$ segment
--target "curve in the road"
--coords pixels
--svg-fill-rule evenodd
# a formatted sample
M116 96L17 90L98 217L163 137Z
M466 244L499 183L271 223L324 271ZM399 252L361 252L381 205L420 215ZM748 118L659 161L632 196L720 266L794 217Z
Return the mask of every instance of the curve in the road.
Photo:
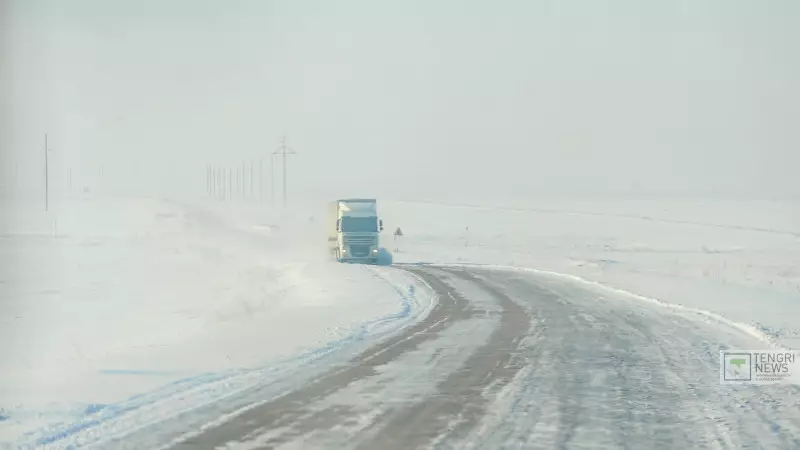
M244 413L233 420L194 436L176 445L177 449L202 448L213 448L232 442L237 442L260 431L288 427L287 432L261 444L265 447L271 447L308 432L315 428L328 425L342 415L342 411L334 411L329 418L326 414L307 414L306 406L358 380L375 374L375 367L383 365L402 354L411 351L426 340L434 339L437 333L455 322L469 317L472 313L467 300L452 291L436 277L426 272L410 270L429 284L439 295L439 300L430 313L423 321L408 328L403 333L388 340L367 351L354 360L351 366L331 372L315 380L304 388L287 394Z
M483 394L490 385L499 390L513 378L523 365L519 357L519 344L528 335L531 319L527 312L503 293L464 270L447 269L446 272L480 286L497 299L501 312L500 322L484 345L476 349L464 366L469 369L454 372L437 385L437 396L424 399L409 408L391 414L386 422L378 421L381 431L359 446L364 450L377 448L390 449L418 448L433 441L451 437L466 436L484 414L489 398ZM430 273L423 270L407 269L422 276L430 277Z
M473 267L404 266L424 280L441 298L429 316L403 333L361 354L343 369L335 369L302 388L261 405L178 445L180 449L230 446L245 448L327 448L400 449L437 447L460 448L800 448L800 390L794 386L720 386L718 379L719 350L729 348L759 348L759 341L740 330L686 311L673 310L571 281L538 274Z

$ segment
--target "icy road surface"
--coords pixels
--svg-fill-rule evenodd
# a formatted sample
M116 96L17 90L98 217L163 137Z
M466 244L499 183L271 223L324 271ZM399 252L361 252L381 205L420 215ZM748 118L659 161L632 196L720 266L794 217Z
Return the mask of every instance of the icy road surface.
M424 320L295 391L184 436L171 444L174 449L336 448L387 449L436 448L800 448L800 389L796 386L720 386L718 379L719 350L727 348L769 348L754 334L694 312L668 308L635 297L548 274L467 266L403 266L433 287L440 300Z

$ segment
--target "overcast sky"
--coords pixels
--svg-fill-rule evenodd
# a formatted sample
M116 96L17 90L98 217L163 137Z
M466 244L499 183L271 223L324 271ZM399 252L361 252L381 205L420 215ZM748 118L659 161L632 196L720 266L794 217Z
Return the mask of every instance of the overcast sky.
M55 173L62 187L71 168L75 184L112 186L168 195L205 190L205 167L210 164L238 168L243 160L268 161L284 132L297 154L289 159L289 189L298 194L334 197L344 195L430 199L459 196L530 196L576 194L800 195L800 2L794 0L429 1L326 0L246 1L150 0L0 0L0 136L4 179L41 185L42 133L49 132Z

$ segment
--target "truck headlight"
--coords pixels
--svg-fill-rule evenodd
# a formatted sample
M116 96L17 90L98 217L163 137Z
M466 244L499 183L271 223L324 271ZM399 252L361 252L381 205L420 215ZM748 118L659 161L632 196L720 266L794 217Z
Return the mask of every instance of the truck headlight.
M373 249L373 253L377 253L378 251L378 249Z

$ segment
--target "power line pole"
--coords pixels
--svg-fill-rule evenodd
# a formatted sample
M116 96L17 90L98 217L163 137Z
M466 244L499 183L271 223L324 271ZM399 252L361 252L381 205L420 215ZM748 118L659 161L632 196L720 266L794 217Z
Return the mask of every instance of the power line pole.
M251 201L252 201L254 194L254 170L253 161L251 158L250 163L250 197Z
M259 167L259 171L260 177L259 175L260 183L260 201L263 202L263 158L261 158L260 161Z
M220 169L221 194L221 199L223 202L227 200L226 199L228 193L226 179L226 174L223 166Z
M45 133L44 153L45 159L45 195L46 211L49 211L49 159L48 154L50 150L48 146L48 135L49 134Z
M287 204L287 155L297 154L294 150L287 146L286 145L286 137L284 136L281 141L281 145L272 155L281 155L283 158L283 204L285 208Z

